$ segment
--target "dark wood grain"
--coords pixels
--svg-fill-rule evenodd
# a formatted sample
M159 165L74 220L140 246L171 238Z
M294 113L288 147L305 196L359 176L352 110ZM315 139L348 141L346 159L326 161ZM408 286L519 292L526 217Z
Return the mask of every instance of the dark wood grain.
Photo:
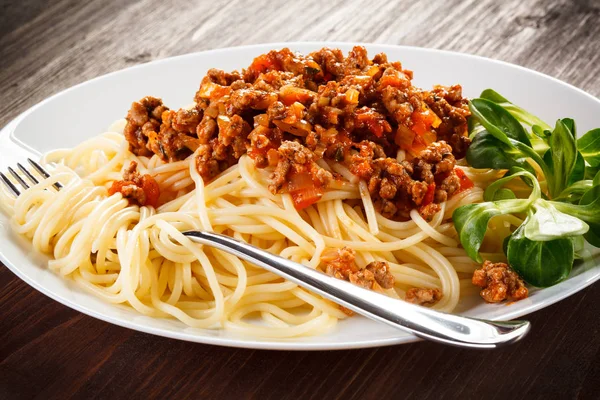
M287 352L234 349L187 343L148 335L113 326L75 312L39 294L0 265L0 399L39 398L291 398L312 399L335 398L484 398L495 399L548 398L598 398L600 383L599 284L530 316L534 329L524 341L501 351L468 351L427 343L364 350L325 352ZM0 127L40 100L82 81L132 65L184 53L234 45L297 40L338 40L413 45L466 52L509 61L552 75L596 95L600 95L600 2L560 0L504 1L390 1L354 2L338 0L301 2L257 0L245 5L242 1L75 1L4 0L0 7Z

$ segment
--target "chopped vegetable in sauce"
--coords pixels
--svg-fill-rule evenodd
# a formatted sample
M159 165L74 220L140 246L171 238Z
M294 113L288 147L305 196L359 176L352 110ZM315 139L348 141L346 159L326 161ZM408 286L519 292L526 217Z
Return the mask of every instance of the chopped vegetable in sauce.
M166 162L184 159L195 151L197 171L207 182L247 153L257 168L266 168L271 174L269 189L274 193L290 193L296 207L302 209L319 201L332 180L341 179L341 175L319 167L318 160L339 163L366 183L375 206L386 218L407 219L411 209L417 208L427 220L439 210L439 204L458 192L473 186L467 177L455 168L455 159L464 157L470 143L467 133L468 104L459 85L423 90L412 85L412 72L403 68L400 62L389 61L383 52L369 59L364 47L356 46L345 57L340 50L324 48L305 56L283 49L258 56L247 69L230 73L215 69L209 70L195 96L195 105L192 109L170 110L158 98L146 97L132 104L124 132L133 153L146 156L156 154ZM397 161L398 150L405 151L405 160Z

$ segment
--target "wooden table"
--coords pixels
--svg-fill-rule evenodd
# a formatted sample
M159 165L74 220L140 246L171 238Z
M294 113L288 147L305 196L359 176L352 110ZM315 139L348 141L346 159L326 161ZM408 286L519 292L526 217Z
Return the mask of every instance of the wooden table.
M499 351L469 351L428 343L362 350L323 352L289 352L234 349L176 341L116 327L68 309L30 288L2 265L0 275L0 399L35 398L149 397L166 398L413 398L428 399L451 398L597 398L600 385L599 284L530 316L534 329L523 342ZM339 0L302 2L255 0L245 9L240 1L76 1L4 0L0 8L0 127L40 100L73 85L115 70L156 59L219 47L279 41L312 40L356 41L423 46L471 53L516 63L564 80L596 96L600 95L600 1L545 0L477 1L372 1L373 6Z

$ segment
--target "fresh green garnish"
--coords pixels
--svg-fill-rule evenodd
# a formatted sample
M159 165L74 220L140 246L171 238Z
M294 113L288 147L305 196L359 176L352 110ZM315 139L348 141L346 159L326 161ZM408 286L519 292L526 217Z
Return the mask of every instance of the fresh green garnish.
M593 246L600 247L600 128L592 130L576 140L576 122L568 118L558 120L553 128L535 116L514 104L493 90L487 88L478 99L471 100L469 104L472 115L469 121L469 135L472 141L466 157L470 166L477 168L507 169L504 176L488 186L484 194L484 203L472 204L460 207L452 215L461 243L469 256L475 261L482 262L479 250L491 219L496 216L516 213L526 219L512 234L504 240L503 247L510 265L526 282L534 286L543 287L554 285L568 276L585 240ZM528 198L517 198L514 192L504 186L513 179L519 179L532 189ZM542 173L541 180L546 183L543 191L535 174L535 164Z

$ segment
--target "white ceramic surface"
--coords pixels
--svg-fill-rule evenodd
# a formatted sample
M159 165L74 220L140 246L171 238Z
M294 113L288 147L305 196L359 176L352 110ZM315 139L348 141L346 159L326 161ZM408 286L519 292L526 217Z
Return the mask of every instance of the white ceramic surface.
M248 65L254 57L270 50L285 47L304 53L326 46L339 47L346 53L353 45L345 43L273 43L269 44L223 49L186 55L140 65L97 78L64 91L29 109L0 131L0 171L30 156L60 147L69 147L102 132L115 120L125 115L132 101L147 95L162 97L166 104L173 108L185 106L191 102L202 77L209 68L214 67L226 70L239 69ZM30 244L11 233L6 215L0 213L0 259L18 276L30 285L55 300L91 316L125 327L162 336L197 342L229 346L269 349L310 350L370 347L413 342L415 337L360 317L353 318L340 322L335 331L327 335L293 340L259 340L223 331L192 329L175 320L144 317L126 307L107 304L83 291L72 282L61 278L46 269L46 258L33 253ZM475 97L484 89L490 87L550 123L560 117L572 117L577 121L579 133L600 126L600 101L580 90L545 75L510 64L474 56L428 49L372 44L366 46L371 57L380 52L387 52L389 60L400 60L404 67L415 71L414 84L426 88L436 84L462 84L466 96ZM528 299L509 305L488 305L473 297L461 303L458 312L466 315L498 320L516 318L550 305L584 288L600 278L600 255L597 251L593 258L575 268L569 279L553 287L534 291Z

